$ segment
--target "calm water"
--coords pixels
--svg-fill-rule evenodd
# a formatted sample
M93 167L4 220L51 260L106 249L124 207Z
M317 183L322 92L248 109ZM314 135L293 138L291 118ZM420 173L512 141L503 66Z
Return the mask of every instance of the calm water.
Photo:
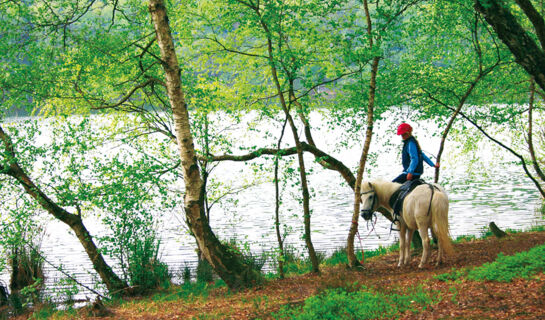
M489 222L494 221L501 228L524 229L545 222L536 209L540 203L539 195L529 179L525 177L521 168L508 163L512 160L507 156L495 159L490 156L504 154L487 143L483 143L479 150L477 165L465 161L467 156L460 153L458 144L449 142L443 157L442 168L442 183L449 194L450 200L449 222L452 236L467 235L479 235ZM274 191L270 161L259 160L251 163L265 163L270 169L261 174L261 183L226 198L211 211L211 225L221 239L235 238L240 241L249 243L253 251L273 250L276 246L276 237L274 231ZM317 251L329 252L345 245L352 214L353 200L352 190L345 184L338 173L325 170L313 163L312 155L305 155L309 167L313 170L308 181L312 189L312 239ZM42 246L48 260L57 266L62 265L65 270L82 282L92 287L96 276L80 244L62 223L49 221L46 227L46 234ZM187 233L181 208L172 211L156 213L160 221L159 234L162 239L162 260L167 263L173 272L181 271L185 265L194 268L197 260L194 241ZM380 177L390 180L401 172L399 153L401 140L393 134L394 123L387 121L378 123L373 142L372 157L366 177ZM319 147L332 154L351 168L355 169L360 155L362 138L348 137L342 128L329 129L321 116L314 113L312 121L317 131L314 137ZM289 226L286 242L304 254L302 235L302 210L299 204L300 190L289 183L282 193L281 223ZM391 244L397 240L397 234L390 231L390 222L380 215L375 230L371 234L364 222L360 226L364 249L371 249ZM253 178L253 172L247 164L230 162L221 164L214 170L212 178L231 183L234 188L241 185L241 180ZM249 133L243 128L233 128L228 132L241 146L253 141L257 144L270 145L274 143L274 139L264 137L264 130L274 130L274 124L269 124L260 132ZM431 123L414 128L423 150L435 154L439 145L439 138L426 134L439 131ZM53 286L62 275L51 266L46 264L47 284ZM85 222L92 235L101 234L103 228L97 221L87 218ZM424 179L432 181L432 168L426 166ZM338 146L339 141L352 141L347 146ZM2 277L7 284L7 273Z

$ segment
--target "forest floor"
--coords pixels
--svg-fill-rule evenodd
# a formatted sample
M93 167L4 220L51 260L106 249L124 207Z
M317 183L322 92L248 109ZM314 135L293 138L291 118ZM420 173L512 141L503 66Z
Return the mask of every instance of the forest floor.
M421 286L426 291L433 292L439 302L417 312L407 311L399 317L403 319L545 319L545 274L541 273L528 280L519 279L508 283L494 282L482 282L462 280L446 282L434 279L435 275L448 272L453 268L471 267L494 261L500 252L506 255L511 255L545 243L545 232L514 233L505 238L499 239L492 237L482 240L473 240L455 244L455 255L448 258L446 263L438 267L431 263L421 270L417 266L421 256L413 256L410 265L401 269L397 267L397 252L369 259L365 262L365 266L358 270L350 270L343 266L323 268L321 275L309 274L270 281L259 287L235 293L228 293L225 288L213 289L208 296L187 299L164 296L160 299L141 298L108 307L110 314L103 319L267 319L282 306L302 304L306 298L330 288L342 287L355 282L380 291ZM90 312L84 309L78 311L78 318L93 319ZM432 262L437 258L437 250L432 251Z

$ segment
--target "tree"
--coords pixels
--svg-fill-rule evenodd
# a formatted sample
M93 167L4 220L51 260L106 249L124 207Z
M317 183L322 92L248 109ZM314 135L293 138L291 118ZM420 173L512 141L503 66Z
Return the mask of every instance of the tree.
M52 200L36 185L17 161L18 156L14 145L9 135L0 127L0 139L4 148L0 165L0 172L13 178L23 187L28 194L32 197L50 214L67 225L73 230L86 252L92 263L94 268L104 282L111 293L117 293L127 288L127 284L118 277L104 259L93 240L93 238L83 223L81 213L74 214L67 211Z
M367 127L365 136L365 140L360 158L354 191L354 209L352 217L352 223L349 232L347 242L347 251L348 263L350 267L355 267L358 263L354 251L354 238L357 231L360 211L361 193L361 184L371 142L373 131L375 99L376 91L376 80L381 56L376 56L372 58L371 69L371 73L369 83L369 89L367 111ZM373 28L371 20L371 15L369 9L368 1L364 0L363 3L367 26L368 44L370 52L374 50L373 32Z
M184 96L180 75L180 69L167 17L166 6L162 0L149 0L149 10L157 37L157 43L160 49L163 68L165 72L166 86L172 110L177 141L180 153L186 189L184 199L184 207L189 226L197 241L200 249L205 257L222 279L232 288L238 288L250 286L261 278L258 273L242 262L241 257L236 255L234 251L229 249L216 238L209 225L204 211L204 193L203 184L195 152L188 111Z
M530 0L517 0L516 2L522 10L525 16L533 26L541 47L535 41L531 33L525 30L523 26L517 20L511 11L503 1L493 0L475 0L475 9L479 12L483 14L486 20L494 29L498 36L514 55L517 63L521 65L535 80L542 90L545 90L545 23L542 16L533 5Z

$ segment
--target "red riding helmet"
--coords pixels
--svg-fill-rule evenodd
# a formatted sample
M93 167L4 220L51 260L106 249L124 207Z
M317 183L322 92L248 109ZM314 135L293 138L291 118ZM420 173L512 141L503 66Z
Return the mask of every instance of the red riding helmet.
M401 135L405 133L410 132L412 131L412 127L408 124L406 123L402 123L398 126L397 131L397 135Z

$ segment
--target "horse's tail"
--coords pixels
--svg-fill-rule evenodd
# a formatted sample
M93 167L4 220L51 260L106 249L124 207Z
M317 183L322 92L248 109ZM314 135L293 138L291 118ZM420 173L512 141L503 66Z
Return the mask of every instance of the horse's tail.
M453 255L454 251L449 232L448 220L448 216L449 204L447 195L443 192L435 192L432 201L432 206L431 210L432 218L432 227L435 234L439 242L440 247L446 255Z

